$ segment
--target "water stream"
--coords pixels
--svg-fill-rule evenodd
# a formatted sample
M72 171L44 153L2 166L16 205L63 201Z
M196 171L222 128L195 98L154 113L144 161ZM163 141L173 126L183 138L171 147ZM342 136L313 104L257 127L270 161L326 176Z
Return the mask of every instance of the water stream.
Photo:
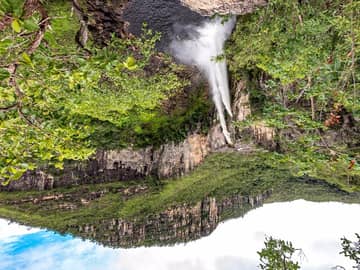
M223 55L224 42L229 38L235 24L236 20L235 16L226 19L218 17L212 18L204 17L197 13L182 5L179 0L132 0L124 12L124 19L129 22L129 31L135 35L139 36L142 31L144 21L149 28L162 34L162 38L157 45L158 49L172 54L179 62L190 65L195 65L207 78L223 132L228 143L232 144L231 138L226 123L225 111L232 117L227 67L225 58L216 60L218 57Z
M236 22L236 18L232 17L226 20L218 17L204 22L201 26L187 25L174 25L175 35L170 45L170 52L181 62L188 65L195 65L204 73L209 83L213 101L216 107L223 132L227 142L232 145L232 141L226 123L225 110L231 118L232 116L230 96L228 74L226 62L224 55L224 43L229 37Z
M233 219L220 224L211 235L189 243L162 247L145 247L125 249L117 249L107 248L88 241L80 240L69 235L65 236L49 231L26 227L0 219L0 269L14 270L19 269L35 270L51 269L104 270L108 269L137 270L141 269L154 270L251 270L258 269L259 259L257 253L262 247L266 235L292 241L295 247L301 248L305 255L301 259L302 270L321 270L330 269L336 265L341 265L351 270L352 265L350 261L341 255L340 237L346 236L351 239L360 227L360 204L347 204L331 202L317 203L299 200L291 202L267 204L249 212L242 218Z

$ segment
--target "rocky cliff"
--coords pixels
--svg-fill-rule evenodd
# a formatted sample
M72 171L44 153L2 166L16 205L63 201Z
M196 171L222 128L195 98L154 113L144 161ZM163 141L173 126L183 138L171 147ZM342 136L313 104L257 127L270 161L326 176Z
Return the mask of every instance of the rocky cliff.
M253 123L250 128L244 129L242 130L236 127L232 127L232 133L237 141L241 140L244 134L247 133L252 139L255 143L264 147L267 149L274 150L277 148L276 137L276 131L274 128L267 126L263 121L258 121ZM241 80L236 83L236 86L233 91L233 100L232 105L233 117L232 121L238 122L245 121L252 115L252 111L249 92L248 91L248 86L246 80Z
M170 208L158 214L150 216L142 221L129 221L121 219L116 219L104 220L97 224L82 224L67 229L71 232L86 239L91 239L105 246L114 247L134 247L146 245L165 245L194 240L210 234L224 218L235 217L241 216L251 209L259 206L271 195L271 191L255 196L242 196L238 195L218 201L214 198L209 197L194 205L184 204Z
M199 165L210 152L218 149L226 145L226 143L220 127L216 124L207 135L195 134L190 135L182 142L177 144L173 143L164 144L158 148L150 147L139 149L128 148L119 150L99 151L89 161L83 162L72 162L65 165L64 170L56 170L52 168L45 168L26 172L20 180L10 182L7 187L0 187L0 189L10 191L41 190L47 190L59 187L69 187L78 185L142 179L149 176L158 178L179 177L189 172Z

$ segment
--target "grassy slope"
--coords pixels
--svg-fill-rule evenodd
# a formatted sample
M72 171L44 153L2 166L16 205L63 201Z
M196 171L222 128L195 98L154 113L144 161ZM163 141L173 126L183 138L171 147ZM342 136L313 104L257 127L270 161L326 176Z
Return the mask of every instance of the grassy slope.
M140 183L149 187L148 192L127 198L120 194L112 191L120 188L124 188L135 185L135 183L114 183L86 186L68 189L38 192L28 192L0 193L0 216L20 222L53 229L64 232L68 226L93 222L111 218L142 219L148 215L158 213L173 205L185 203L195 203L207 196L215 197L221 199L235 194L250 195L256 195L270 189L274 190L273 195L268 201L283 201L303 198L308 200L321 201L331 200L349 202L360 202L360 196L342 191L337 187L322 181L309 182L305 179L292 178L287 169L274 168L268 153L245 155L234 153L218 153L210 156L202 165L189 175L179 179L155 183L149 180ZM29 203L11 204L11 201L23 198L36 197L40 195L71 194L74 202L88 192L103 190L110 191L103 197L93 200L86 206L79 204L76 210L64 210L58 209L54 210L53 206L62 203L61 201L38 204Z

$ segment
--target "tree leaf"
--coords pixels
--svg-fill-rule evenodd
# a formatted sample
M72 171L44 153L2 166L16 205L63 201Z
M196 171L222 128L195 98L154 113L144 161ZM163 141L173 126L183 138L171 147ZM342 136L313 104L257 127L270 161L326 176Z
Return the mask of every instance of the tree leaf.
M21 28L19 20L15 19L14 19L11 24L11 26L14 31L14 32L19 33L21 32Z
M28 20L24 20L23 25L24 28L29 31L34 31L39 29L39 27L37 23L36 23L31 19L26 19Z
M129 70L133 71L133 70L137 69L138 66L137 66L135 58L131 56L129 56L126 61L126 62L123 63L124 67L128 69Z
M22 57L25 63L33 67L34 69L34 66L30 57L26 52L23 52L22 55Z
M136 65L132 65L134 66L128 66L127 69L131 71L132 71L136 70L138 66Z
M8 70L1 68L0 69L0 81L4 80L10 77L10 72L9 74Z
M134 57L130 56L129 56L126 61L127 65L130 67L136 65L136 61Z

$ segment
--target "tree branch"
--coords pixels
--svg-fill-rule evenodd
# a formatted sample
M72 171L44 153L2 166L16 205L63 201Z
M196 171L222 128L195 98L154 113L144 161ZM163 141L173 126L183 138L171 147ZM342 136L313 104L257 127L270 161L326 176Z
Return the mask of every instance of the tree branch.
M29 55L33 54L40 45L44 37L46 31L50 24L50 18L47 12L39 0L27 0L23 7L23 18L27 18L33 15L37 10L41 16L41 20L39 23L39 29L34 34L34 38L25 52ZM18 64L19 64L17 60L6 67L10 74L9 84L14 90L15 94L17 98L17 102L11 105L0 109L0 111L8 111L16 108L20 116L26 123L36 128L40 128L37 124L32 121L23 113L22 108L22 100L25 94L20 88L16 80L16 75ZM0 22L0 28L7 26L11 24L12 18L5 17Z
M89 32L87 24L87 20L85 16L84 17L83 12L77 0L72 0L73 9L79 19L80 24L80 28L76 34L75 40L80 47L81 48L85 50L86 52L90 54L91 53L87 48L86 50L86 46L89 36Z
M46 10L39 4L38 9L38 10L42 17L42 19L40 22L40 28L37 32L35 37L32 43L28 49L27 48L27 52L29 55L33 53L40 45L44 37L46 31L50 24L50 18L48 15ZM33 1L35 0L31 0L29 1Z
M21 90L16 81L16 73L18 64L17 63L13 63L8 66L8 68L7 68L10 74L9 85L13 87L15 91L16 96L20 99L25 95Z
M15 103L6 107L0 107L0 112L5 112L13 110L17 108L18 104L19 103Z

